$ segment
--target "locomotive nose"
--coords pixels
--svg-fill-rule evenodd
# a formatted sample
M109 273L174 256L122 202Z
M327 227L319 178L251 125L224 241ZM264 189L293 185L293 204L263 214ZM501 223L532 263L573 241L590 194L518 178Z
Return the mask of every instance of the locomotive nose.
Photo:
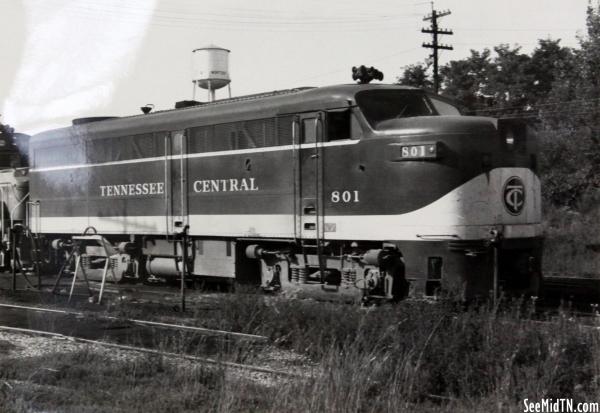
M506 124L498 125L494 119L481 117L433 116L389 120L386 125L385 135L389 140L384 151L391 167L390 172L395 173L402 188L411 188L415 199L423 199L424 222L437 222L440 226L450 224L456 228L463 228L466 232L460 236L475 237L489 237L489 229L497 225L520 225L540 222L539 180L535 173L535 149L518 128L508 128Z
M486 135L497 133L497 123L494 119L484 117L450 116L419 116L421 117L402 118L394 119L379 123L377 128L387 135L395 135L400 134L405 135L416 134L447 135L465 134Z
M417 160L436 160L450 167L457 172L468 175L484 172L502 164L505 156L500 154L506 152L493 119L478 117L448 116L432 116L389 120L385 123L386 128L381 134L395 139L389 144L388 159L394 161Z

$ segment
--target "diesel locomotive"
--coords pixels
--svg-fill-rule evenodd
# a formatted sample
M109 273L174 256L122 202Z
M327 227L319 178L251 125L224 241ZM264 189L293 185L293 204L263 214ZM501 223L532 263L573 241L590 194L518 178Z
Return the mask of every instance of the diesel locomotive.
M428 296L451 290L468 299L502 290L536 295L540 280L542 239L540 182L537 173L537 150L534 136L517 120L462 116L450 102L418 89L396 85L354 84L315 88L303 88L235 98L129 117L78 120L70 127L40 133L30 138L29 169L17 172L28 177L29 193L23 218L46 262L64 260L64 255L50 251L50 245L67 245L72 237L91 227L111 244L111 264L117 279L202 279L255 284L267 290L291 294L368 300L374 298L397 300L407 296ZM93 269L94 259L83 263Z

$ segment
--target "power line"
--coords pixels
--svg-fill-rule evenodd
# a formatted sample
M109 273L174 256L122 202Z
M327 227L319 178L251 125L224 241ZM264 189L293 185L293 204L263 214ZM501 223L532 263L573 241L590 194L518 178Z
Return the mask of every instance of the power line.
M148 8L145 0L131 3L107 4L102 0L78 0L76 4L87 4L96 7L102 6L107 7L113 6L113 10L118 11L124 9L137 10L145 12L150 11L160 12L164 11L184 14L185 16L189 16L192 10L198 10L200 15L209 16L216 16L235 17L241 15L246 17L250 17L254 16L259 18L272 17L278 19L285 17L292 20L297 20L312 11L312 16L321 19L327 18L324 7L307 7L304 3L301 10L278 10L277 7L264 8L248 7L250 8L238 7L220 7L212 8L202 4L195 0L187 1L188 6L185 5L186 1L157 2L157 7ZM335 11L335 17L348 17L363 18L366 16L371 16L377 18L384 18L401 15L406 16L411 15L416 17L417 13L397 13L389 7L380 7L379 10L363 10L357 12L345 2L343 7L338 7ZM401 3L395 0L393 6L398 6L403 12L407 8ZM43 3L57 2L62 5L64 0L47 0ZM210 10L223 10L221 13ZM320 2L314 1L320 6L322 5Z
M345 18L322 16L324 15L306 17L289 15L285 16L254 16L246 14L237 15L229 13L222 13L208 12L196 13L188 11L174 11L142 8L126 5L116 8L109 5L102 5L83 1L69 6L66 10L79 10L94 13L101 13L119 17L145 17L151 12L154 18L169 22L182 22L199 23L216 25L220 24L227 25L272 25L276 26L303 25L311 26L316 25L347 25L366 24L381 25L382 21L394 21L412 18L417 13L390 16L384 15L374 15L370 17L360 16L350 16Z
M597 114L600 112L600 108L592 108L590 104L579 105L572 105L569 107L557 110L557 108L549 108L546 110L528 108L520 111L516 110L512 110L509 108L502 108L496 109L492 108L486 109L472 110L469 112L473 113L477 112L481 114L490 115L502 115L497 112L510 112L499 117L507 118L505 117L517 118L539 118L544 116L557 115L559 114L572 116L575 115L592 114ZM592 102L600 100L600 99L591 99L588 101ZM562 102L566 104L570 102Z
M323 77L327 75L345 72L349 72L348 68L340 69L330 71L317 74L313 76L307 77L300 79L298 79L294 82L301 82L307 80L317 79ZM368 60L375 61L384 61L396 56L413 51L419 49L416 47L412 47L414 48L405 49L395 53L382 56Z
M397 30L397 23L390 19L382 23L380 19L358 21L354 20L318 20L303 21L299 18L294 21L283 20L271 21L238 20L232 19L214 19L191 16L187 17L179 16L170 16L155 12L147 23L153 26L182 29L189 28L234 31L274 31L297 32L354 32L358 30L362 32L378 32L384 30ZM76 16L103 21L108 17L112 19L118 19L125 22L130 21L135 21L148 16L134 11L119 10L88 7L77 4L65 9L67 13ZM404 26L405 30L411 29Z
M570 32L574 31L581 30L581 28L492 28L486 27L488 28L457 28L457 30L466 31L486 31L497 32L495 31L502 32L522 32L555 31Z
M562 101L543 103L532 105L519 105L509 106L498 108L492 108L471 110L474 112L483 112L498 111L515 110L532 111L538 108L542 107L562 105L571 105L577 102L589 102L591 103L600 101L600 98L592 98L588 99L577 99L566 101Z
M509 116L507 115L503 116L498 117L500 118L509 118L528 119L532 119L539 118L543 116L556 115L567 115L571 116L591 114L599 114L600 110L583 110L575 112L569 111L557 111L545 112L534 114L512 114Z

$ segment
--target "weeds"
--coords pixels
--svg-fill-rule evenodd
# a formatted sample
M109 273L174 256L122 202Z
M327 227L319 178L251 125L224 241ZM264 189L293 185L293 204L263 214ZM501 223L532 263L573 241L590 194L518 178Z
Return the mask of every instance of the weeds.
M283 346L305 353L320 364L323 374L301 392L294 391L296 401L305 398L294 412L309 408L313 411L387 411L410 410L423 403L440 403L457 400L479 400L505 406L514 406L525 398L580 396L595 401L600 393L597 346L598 331L584 328L567 316L543 323L530 319L531 312L520 301L500 308L483 306L459 312L450 304L403 303L394 307L365 311L361 309L306 302L285 302L271 304L277 308L256 332L269 335ZM278 407L290 409L289 405Z
M582 276L597 277L600 273L600 235L595 229L600 218L600 208L597 201L593 203L589 202L579 211L566 208L561 208L549 206L545 212L544 230L545 234L543 265L545 274L557 274L563 276Z
M3 360L0 366L0 382L17 383L19 395L10 401L14 406L26 400L34 411L85 412L177 412L220 411L224 402L216 396L223 395L232 384L225 380L225 371L221 369L208 369L203 367L174 363L155 356L142 356L126 361L117 361L105 355L100 355L87 349L73 353L62 353L30 359L25 361ZM240 410L244 402L256 403L241 397L236 397L234 403L228 403L225 411ZM248 392L252 398L260 397L265 392ZM18 386L20 382L26 382L28 386Z
M269 386L234 377L224 369L211 369L169 362L160 357L142 357L116 362L89 351L19 361L0 357L0 383L29 382L53 391L1 390L5 405L23 406L64 411L166 411L377 412L417 411L445 412L466 411L522 411L522 399L535 400L570 397L580 401L600 400L600 331L588 328L566 311L541 322L536 314L533 301L474 306L466 309L447 301L434 304L413 301L371 309L305 300L282 300L258 295L237 293L223 296L220 305L207 313L197 313L198 322L208 327L265 335L279 348L293 351L309 358L313 376L304 380L288 380ZM159 336L157 347L202 353L207 344L193 335L173 332ZM262 348L222 343L212 347L215 357L252 363ZM75 397L65 398L55 389L62 389Z

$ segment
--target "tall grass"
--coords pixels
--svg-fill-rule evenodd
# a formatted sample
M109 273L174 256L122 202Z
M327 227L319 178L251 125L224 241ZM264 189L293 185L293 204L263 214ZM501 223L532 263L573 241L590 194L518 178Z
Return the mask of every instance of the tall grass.
M519 406L523 399L538 400L545 397L572 397L587 401L600 399L600 334L598 330L582 326L580 322L564 313L554 319L543 322L532 318L534 313L533 303L514 302L498 306L482 306L465 310L457 308L450 302L434 305L423 302L408 302L395 306L366 311L360 308L307 302L279 301L253 308L250 312L235 312L236 304L248 308L242 301L233 299L225 312L237 314L236 322L255 332L269 335L280 345L308 355L318 364L320 373L317 378L300 386L283 387L272 410L301 411L414 411L417 406L428 406L435 410L462 406L467 412L475 405L502 408ZM254 326L254 320L262 320Z
M600 277L600 234L597 230L600 219L600 209L598 202L600 194L594 199L584 199L578 210L548 206L545 212L544 230L545 234L543 268L545 274L555 274L563 276L579 276Z
M174 411L368 412L430 411L435 412L478 411L523 411L522 399L571 397L579 401L600 401L600 331L584 325L565 311L541 321L532 302L515 302L464 308L449 301L434 303L410 302L370 309L306 300L280 300L252 294L233 294L222 297L221 305L210 312L196 314L204 326L267 335L277 348L303 354L309 361L303 366L313 374L305 379L280 381L265 386L230 371L169 362L159 357L142 357L116 362L90 351L22 361L0 358L0 383L24 381L51 386L77 396L68 399L55 390L39 392L32 386L16 391L0 390L0 400L15 411L43 410L76 411L124 411L165 412ZM216 357L255 363L274 347L258 348L251 346L226 345L215 348ZM201 346L189 335L172 335L163 342L171 349L176 346L189 352ZM44 367L60 373L34 373Z
M172 362L157 356L141 356L125 361L116 361L105 354L100 354L88 348L74 353L60 353L19 362L9 359L0 360L0 383L6 383L0 394L0 412L56 411L63 412L185 412L208 411L212 412L247 411L267 396L265 390L256 388L252 383L243 383L247 397L236 393L235 381L228 378L225 370Z

